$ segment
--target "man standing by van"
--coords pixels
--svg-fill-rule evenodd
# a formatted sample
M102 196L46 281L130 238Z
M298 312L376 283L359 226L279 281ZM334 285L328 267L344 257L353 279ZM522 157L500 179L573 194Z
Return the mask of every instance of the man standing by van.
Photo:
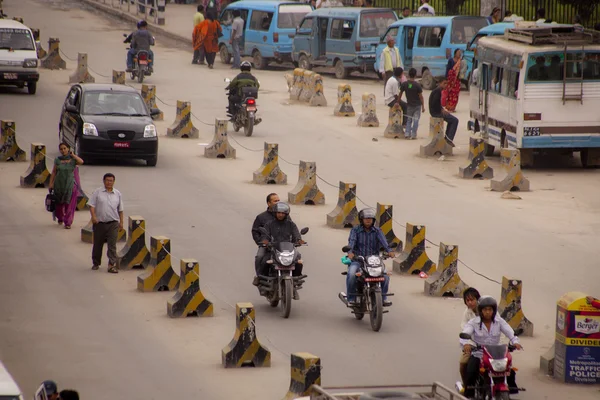
M394 76L394 68L403 68L403 63L398 49L395 45L395 40L390 34L386 38L387 46L381 53L379 63L379 71L381 75L384 80L384 95L385 93L385 87L389 79Z
M236 69L240 68L241 57L240 56L240 44L243 36L244 26L244 21L241 17L241 12L238 10L233 10L233 14L234 18L232 24L230 44L232 45L233 52L233 56L232 69Z

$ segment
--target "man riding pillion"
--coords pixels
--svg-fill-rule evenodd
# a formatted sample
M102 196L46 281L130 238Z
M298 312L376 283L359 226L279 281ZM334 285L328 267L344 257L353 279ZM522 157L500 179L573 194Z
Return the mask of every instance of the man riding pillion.
M230 115L235 115L237 109L240 105L243 97L242 88L247 87L252 87L259 89L260 85L259 81L251 74L252 67L250 62L246 61L243 61L240 66L241 71L229 84L226 89L229 90L229 102L228 111ZM262 121L261 118L257 118L254 123L256 125Z
M131 43L127 55L127 72L133 72L134 56L141 50L147 51L150 57L149 68L150 72L153 72L154 55L150 47L155 44L153 35L147 30L148 23L144 20L140 20L137 25L138 30L129 35L125 40L124 43Z
M478 316L470 320L465 326L462 332L470 335L475 343L480 346L489 345L499 345L501 332L510 340L510 344L514 345L516 349L521 350L522 346L519 344L519 340L512 328L504 319L497 315L497 302L492 296L482 296L478 302ZM466 375L467 378L464 396L470 398L474 396L474 387L477 381L480 367L481 351L472 352L473 348L472 341L468 339L459 339L465 353L470 354L469 360L467 364ZM508 380L509 386L516 386L514 379L514 374Z
M357 256L367 257L373 255L378 255L381 248L385 249L389 256L393 258L395 254L391 249L383 233L380 228L374 226L376 214L374 209L366 208L359 212L358 216L360 224L352 229L350 233L348 245L351 249L348 253L348 258L352 260ZM346 278L347 294L347 298L349 306L355 306L357 301L355 295L357 290L356 285L356 273L360 270L361 264L356 261L352 261L349 266ZM389 276L385 275L382 287L383 306L390 306L392 303L388 301L386 296L389 286Z

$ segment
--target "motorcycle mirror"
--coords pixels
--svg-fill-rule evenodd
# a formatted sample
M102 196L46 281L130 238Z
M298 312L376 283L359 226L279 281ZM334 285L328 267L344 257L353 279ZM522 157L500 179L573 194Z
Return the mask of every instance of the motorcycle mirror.
M307 227L303 228L302 228L300 232L303 235L305 235L307 232L308 234L309 228Z
M462 333L462 331L459 335L460 338L463 339L469 340L473 338L472 337L471 335L467 333Z
M351 250L350 246L345 245L347 246L342 247L342 252L349 252Z
M519 336L523 334L524 330L525 329L519 328L515 330L514 329L514 334L517 336Z
M123 36L123 37L127 37L128 35L124 33Z
M225 78L224 81L225 83L229 83L232 81L228 78Z

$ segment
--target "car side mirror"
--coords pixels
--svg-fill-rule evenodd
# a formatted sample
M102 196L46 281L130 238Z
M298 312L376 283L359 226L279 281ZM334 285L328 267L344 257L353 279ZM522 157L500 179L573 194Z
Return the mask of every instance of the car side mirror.
M161 114L161 113L160 109L156 108L151 108L150 112L150 116L157 116Z
M459 336L461 339L470 340L472 339L472 336L471 335L467 333L462 333L462 331L459 335Z
M342 248L342 252L349 252L351 249L351 247L347 245L343 247Z
M77 113L79 112L77 107L69 104L69 105L66 106L66 111L72 113Z
M308 234L309 228L307 227L303 228L302 228L300 232L302 234L300 235L305 235L307 232Z

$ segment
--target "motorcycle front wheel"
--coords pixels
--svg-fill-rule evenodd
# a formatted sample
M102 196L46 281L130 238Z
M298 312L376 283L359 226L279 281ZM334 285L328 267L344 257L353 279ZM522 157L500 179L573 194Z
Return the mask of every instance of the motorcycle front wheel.
M284 279L282 283L284 284L281 287L282 292L281 301L281 314L283 318L288 318L290 314L291 310L292 297L293 293L292 280L290 279Z
M383 308L382 294L380 288L375 288L377 289L372 290L370 295L371 297L370 323L373 331L378 332L382 326Z
M247 118L246 123L244 127L244 132L247 137L251 136L253 132L254 122L255 118L254 114L250 114Z

